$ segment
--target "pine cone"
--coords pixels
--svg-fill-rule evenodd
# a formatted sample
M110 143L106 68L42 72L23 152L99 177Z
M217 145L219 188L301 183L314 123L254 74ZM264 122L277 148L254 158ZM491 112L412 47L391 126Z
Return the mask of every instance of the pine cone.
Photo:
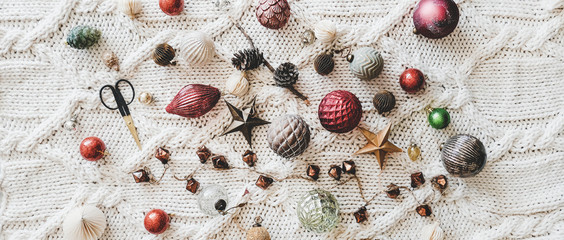
M274 79L277 85L283 87L287 87L291 86L296 83L296 82L298 78L299 74L297 66L292 63L288 62L280 65L276 70L274 74Z
M78 49L84 49L89 47L97 43L101 36L101 31L95 28L88 26L81 25L73 28L69 33L67 37L67 42L70 47Z
M234 67L238 70L252 70L257 68L262 64L264 60L263 55L259 50L255 49L246 49L234 54L234 56L232 59L232 63Z

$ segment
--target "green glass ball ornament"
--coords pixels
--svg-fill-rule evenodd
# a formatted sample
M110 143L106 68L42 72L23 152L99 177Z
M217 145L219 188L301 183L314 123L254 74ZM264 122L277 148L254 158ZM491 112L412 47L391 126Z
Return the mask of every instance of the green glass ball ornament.
M428 121L431 126L436 129L441 129L445 128L449 125L450 121L450 116L448 112L443 108L428 108L427 110L429 114L428 117Z
M93 27L88 26L84 25L80 25L73 28L69 33L66 40L69 46L76 49L84 49L89 47L97 43L101 36L101 31Z
M339 204L335 197L330 192L320 189L316 189L308 192L304 195L298 203L297 210L298 219L305 228L316 233L323 233L331 230L339 224Z

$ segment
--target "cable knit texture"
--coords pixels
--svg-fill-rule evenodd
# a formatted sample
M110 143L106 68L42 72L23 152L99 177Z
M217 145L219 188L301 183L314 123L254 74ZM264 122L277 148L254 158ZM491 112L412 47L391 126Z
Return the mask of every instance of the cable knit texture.
M119 11L114 0L62 1L1 1L0 6L0 187L0 239L62 239L64 218L74 207L93 203L105 213L108 225L102 239L155 239L143 226L144 214L155 208L174 214L170 228L156 239L242 239L258 215L274 239L417 239L423 227L437 221L448 239L562 239L564 230L564 83L564 0L457 0L461 15L460 23L451 35L439 40L430 40L412 33L412 15L416 0L289 0L292 13L287 25L277 31L262 27L255 15L257 0L232 0L215 5L215 0L186 1L184 10L179 16L168 16L159 9L158 1L144 1L142 10L133 20ZM309 98L312 104L308 106L287 89L275 86L272 73L265 66L246 72L252 88L243 98L222 96L239 108L247 104L256 96L257 115L262 119L272 121L286 114L299 114L311 128L311 142L304 153L290 161L275 154L267 144L268 125L253 130L253 150L259 157L255 168L278 179L304 173L308 164L321 166L321 175L317 183L299 179L276 181L265 191L254 185L258 175L247 171L241 156L249 147L242 134L220 135L232 118L223 100L201 118L189 119L166 113L165 108L178 91L187 84L206 84L222 89L233 68L231 61L233 53L251 47L232 22L239 22L273 67L289 61L299 67L300 75L294 87ZM462 179L449 176L449 187L442 195L433 189L430 180L414 191L414 195L431 206L434 216L422 219L414 210L418 203L407 193L393 200L380 193L367 208L368 221L362 224L355 223L353 213L364 204L354 181L334 188L336 182L326 174L330 165L353 159L366 196L372 196L390 183L408 186L410 173L421 171L428 179L448 172L441 166L439 146L451 136L464 133L475 136L485 144L489 162L477 177ZM421 159L413 163L404 152L388 154L386 168L380 175L374 154L351 155L366 143L358 129L342 134L331 133L322 127L317 116L317 107L324 95L335 90L348 90L359 98L364 109L360 126L376 132L392 122L390 141L406 150L412 141L421 147ZM201 165L195 152L203 143L214 153L224 155L235 169L222 171L203 169L194 176L204 188L214 183L224 186L230 195L229 207L248 201L248 205L223 216L211 217L198 210L196 196L185 189L186 182L174 180L171 175L185 176ZM295 209L301 195L315 188L329 190L341 205L340 224L330 233L318 235L300 226ZM382 73L373 80L361 80L353 76L344 57L335 53L335 71L324 77L313 70L313 59L333 47L337 49L371 46L381 53L385 63ZM155 46L166 42L175 47L182 46L182 35L195 30L205 32L215 41L216 53L209 64L196 67L179 58L176 66L159 67L150 57ZM153 94L156 102L147 106L135 101L129 106L144 149L139 150L117 111L110 111L101 105L98 95L100 87L122 78L130 80L138 93L145 91ZM170 170L159 185L135 184L130 172L148 165L157 176L162 170L162 164L152 155L159 146L171 150ZM73 49L63 43L69 31L77 25L88 25L101 30L102 38L86 50ZM299 36L321 20L330 20L336 24L337 33L333 42L318 41L304 47ZM397 81L405 67L417 67L429 77L425 89L415 94L404 93ZM105 142L110 155L95 163L81 159L78 143L88 136L97 136ZM447 128L438 131L428 125L425 109L429 105L448 109L453 120ZM391 91L396 98L396 108L382 116L372 107L372 97L380 90ZM100 56L107 50L115 52L120 62L119 73L105 66ZM76 131L67 131L61 126L76 113L78 123Z

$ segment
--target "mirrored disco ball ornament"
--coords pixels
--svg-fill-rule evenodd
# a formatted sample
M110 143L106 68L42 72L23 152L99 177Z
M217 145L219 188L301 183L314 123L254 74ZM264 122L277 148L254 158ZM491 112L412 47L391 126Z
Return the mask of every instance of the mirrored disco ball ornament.
M198 195L198 205L201 211L209 215L214 216L218 215L222 211L226 210L228 203L228 196L226 191L224 187L219 185L214 184L204 187Z
M442 148L441 153L441 160L445 169L452 175L456 177L471 177L481 172L486 163L487 158L486 149L480 140L473 136L464 134L460 134L449 138Z
M299 220L304 227L309 230L318 233L328 232L338 225L339 221L339 204L334 196L330 192L320 189L316 189L308 192L304 195L298 203L297 209L297 213Z

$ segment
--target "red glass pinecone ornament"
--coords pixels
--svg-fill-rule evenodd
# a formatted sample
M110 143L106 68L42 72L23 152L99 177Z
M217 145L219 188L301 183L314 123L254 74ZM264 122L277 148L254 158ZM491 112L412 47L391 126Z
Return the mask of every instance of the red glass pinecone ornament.
M321 102L318 109L318 115L322 126L329 131L337 133L344 133L353 130L360 122L362 115L362 107L358 98L353 94L347 91L341 90L337 90L326 95Z
M217 103L220 97L220 91L216 88L208 85L196 84L189 84L181 89L174 98L171 102L166 108L166 112L189 118L196 118L201 116L205 114L211 110Z
M271 29L278 29L282 27L287 23L289 18L291 14L289 5L287 0L259 0L259 4L256 9L256 16L259 22L264 26Z

